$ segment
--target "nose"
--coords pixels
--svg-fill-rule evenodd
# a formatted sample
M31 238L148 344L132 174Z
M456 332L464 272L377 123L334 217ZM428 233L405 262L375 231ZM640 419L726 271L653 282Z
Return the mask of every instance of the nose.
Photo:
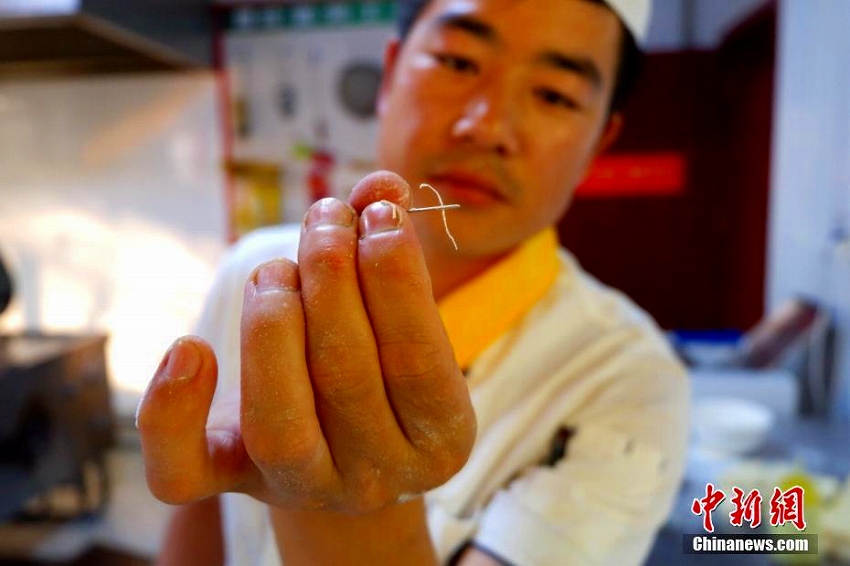
M480 85L465 106L462 114L452 127L452 134L455 138L481 149L492 151L504 157L510 156L517 152L519 145L517 126L517 110L514 97L505 80L494 77Z

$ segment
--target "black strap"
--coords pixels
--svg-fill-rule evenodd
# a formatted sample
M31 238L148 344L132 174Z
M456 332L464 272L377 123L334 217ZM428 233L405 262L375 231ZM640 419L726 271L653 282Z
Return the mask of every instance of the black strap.
M3 312L11 301L13 290L13 285L11 276L3 263L2 258L0 258L0 313Z
M515 564L503 558L488 548L473 540L474 541L468 541L460 547L456 553L451 557L447 563L447 566L457 566L460 558L468 548L473 548L481 552L503 566L516 566Z

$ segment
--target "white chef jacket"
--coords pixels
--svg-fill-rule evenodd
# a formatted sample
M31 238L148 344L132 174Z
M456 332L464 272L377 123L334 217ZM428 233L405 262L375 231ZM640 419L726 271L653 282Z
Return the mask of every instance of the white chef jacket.
M466 466L448 482L426 494L428 524L438 555L444 563L468 540L517 566L641 564L671 507L682 476L687 434L687 375L652 320L622 294L603 285L584 272L569 252L559 249L556 281L518 324L491 344L468 368L467 377L478 421L478 437ZM239 323L244 282L254 267L274 257L297 258L298 226L263 228L243 238L230 252L220 269L196 332L214 347L219 361L219 390L239 379ZM226 563L235 566L276 566L281 563L265 505L239 493L222 495Z

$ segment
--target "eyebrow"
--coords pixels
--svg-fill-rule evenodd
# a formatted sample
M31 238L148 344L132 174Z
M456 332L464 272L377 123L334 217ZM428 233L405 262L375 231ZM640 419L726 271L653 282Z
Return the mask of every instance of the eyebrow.
M492 26L476 18L466 15L453 12L447 12L440 15L435 22L437 27L445 29L454 29L467 32L488 43L495 44L499 43L497 35Z
M588 80L594 87L599 88L602 84L602 75L597 65L589 58L569 55L556 51L545 51L535 59L538 64L558 70L576 74ZM494 28L485 22L465 14L454 12L447 12L439 15L435 22L436 27L444 29L452 29L466 32L491 45L499 45L501 41Z
M552 51L548 51L543 53L537 58L540 63L546 66L565 71L575 73L585 78L596 88L602 87L602 78L601 73L598 67L591 59L580 57L566 55L559 52Z

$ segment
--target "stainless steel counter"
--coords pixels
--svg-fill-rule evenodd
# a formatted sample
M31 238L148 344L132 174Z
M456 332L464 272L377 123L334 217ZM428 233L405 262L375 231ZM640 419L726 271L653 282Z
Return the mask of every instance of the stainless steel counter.
M112 445L114 431L104 349L107 337L100 335L49 335L28 333L16 335L0 336L0 520L8 519L20 510L23 503L35 495L42 495L56 485L67 485L78 488L81 495L80 513L101 508L107 495L107 485L103 461L105 450ZM91 474L97 475L97 494L92 491Z

